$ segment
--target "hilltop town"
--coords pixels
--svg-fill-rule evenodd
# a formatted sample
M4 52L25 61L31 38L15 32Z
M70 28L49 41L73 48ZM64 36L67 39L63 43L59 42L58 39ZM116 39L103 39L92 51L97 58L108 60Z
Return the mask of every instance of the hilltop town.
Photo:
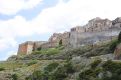
M59 41L62 41L62 45L66 47L70 47L75 48L85 45L94 45L100 42L111 41L113 37L117 36L119 33L121 29L121 17L119 17L112 21L108 19L102 19L98 17L97 17L91 20L89 20L87 24L83 26L77 26L70 29L70 32L59 33L55 33L47 40L49 41L26 41L26 42L19 45L18 54L31 54L33 50L34 51L41 47L41 48L45 49L46 48L53 48L58 46Z

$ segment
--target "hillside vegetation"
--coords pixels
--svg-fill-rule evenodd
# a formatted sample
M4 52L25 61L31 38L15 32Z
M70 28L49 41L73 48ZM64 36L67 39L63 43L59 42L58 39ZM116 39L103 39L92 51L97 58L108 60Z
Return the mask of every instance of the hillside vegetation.
M40 49L36 51L29 55L22 55L14 56L10 57L7 61L1 62L0 63L0 80L121 80L121 76L120 78L121 72L121 61L119 60L114 60L114 55L113 53L116 47L120 42L119 39L117 39L112 40L112 41L101 44L91 46L89 45L84 46L77 48L66 48L61 45L61 46L54 48L44 49Z

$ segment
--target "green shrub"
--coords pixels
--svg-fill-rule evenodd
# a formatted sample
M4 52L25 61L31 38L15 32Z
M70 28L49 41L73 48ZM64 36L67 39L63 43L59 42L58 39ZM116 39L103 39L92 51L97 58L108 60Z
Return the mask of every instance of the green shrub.
M120 78L121 74L121 62L116 62L109 60L105 62L102 67L103 67L104 71L108 71L112 73L112 76L110 77L105 76L104 75L103 80L121 80L121 76Z
M118 70L120 70L120 72L121 72L121 63L120 62L113 62L114 61L109 60L103 64L103 65L104 70L110 71L110 72L115 73L116 72L117 74ZM121 74L121 73L120 73Z
M17 74L13 74L12 76L12 80L18 80L18 78Z
M37 51L41 51L42 49L42 47L37 48Z
M36 60L32 60L28 63L26 64L29 66L30 66L37 63L37 61Z
M59 46L62 46L62 38L59 42Z
M101 62L101 59L97 59L92 63L91 64L91 68L93 68L93 69L97 67Z
M79 74L79 76L77 80L121 80L121 62L117 61L113 61L109 60L105 62L101 63L100 62L102 61L98 60L100 61L96 60L98 61L94 61L93 66L94 68L91 67L85 70L82 70ZM99 62L101 65L97 67L95 66L99 65ZM99 75L101 72L101 77L99 77ZM91 65L92 67L92 64Z
M66 68L66 73L74 73L75 71L73 67L71 62L67 62L64 66L65 70Z
M1 66L0 71L4 71L6 69L2 67Z
M62 50L66 47L62 46L58 46L59 47L55 47L57 48L55 49Z
M118 42L121 42L121 31L118 36Z
M119 43L117 40L116 40L112 41L112 42L110 46L110 51L113 53L116 47Z
M32 54L42 54L42 52L40 51L33 51Z
M79 74L79 76L78 80L91 80L91 78L96 76L94 73L93 69L88 69L84 71Z
M43 49L40 51L33 51L32 54L46 54L51 55L52 53L52 55L55 54L59 53L61 51L59 49L55 48L51 48L47 49Z
M121 31L118 36L118 39L117 39L111 42L113 43L110 45L110 47L111 52L114 52L115 49L118 44L121 43Z
M46 54L55 55L53 54L58 54L60 51L58 49L54 48L51 48L47 50Z
M56 68L59 64L55 62L50 64L44 68L44 72L47 73L52 72L55 68L56 70Z
M54 63L51 63L44 68L42 72L39 70L40 71L35 71L32 73L33 74L27 77L26 76L26 80L63 80L69 75L67 74L71 74L75 72L74 71L73 67L71 63L67 62L65 64L59 65L60 64L56 62L52 62Z
M59 66L56 71L52 74L51 73L50 80L64 80L67 76L66 69L64 67L60 66Z
M33 73L31 77L31 80L41 80L42 79L42 75L41 71L37 71L33 72Z
M54 70L54 74L53 72L49 79L52 80L63 80L69 75L67 74L71 74L75 72L75 70L73 68L72 64L70 62L66 62L64 65L60 65L56 70L55 72Z

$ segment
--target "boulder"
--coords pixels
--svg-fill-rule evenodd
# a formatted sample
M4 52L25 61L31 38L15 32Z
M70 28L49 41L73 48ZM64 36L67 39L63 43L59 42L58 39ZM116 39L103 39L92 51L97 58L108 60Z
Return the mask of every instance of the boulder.
M13 80L12 75L13 74L2 72L0 72L0 80Z
M121 43L119 44L118 44L114 52L115 58L116 59L118 60L121 59Z

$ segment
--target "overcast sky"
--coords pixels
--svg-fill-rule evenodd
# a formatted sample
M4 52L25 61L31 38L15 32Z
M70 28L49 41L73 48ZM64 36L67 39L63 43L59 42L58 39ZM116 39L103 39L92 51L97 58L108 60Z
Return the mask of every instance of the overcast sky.
M10 56L17 53L18 45L19 44L21 43L30 40L28 41L35 40L33 41L40 40L48 40L49 36L54 32L60 32L67 31L72 27L76 26L77 25L83 25L87 23L88 21L89 20L96 17L107 18L111 19L112 20L116 18L117 17L121 17L121 9L120 11L121 5L121 0L0 0L0 60L5 60Z

